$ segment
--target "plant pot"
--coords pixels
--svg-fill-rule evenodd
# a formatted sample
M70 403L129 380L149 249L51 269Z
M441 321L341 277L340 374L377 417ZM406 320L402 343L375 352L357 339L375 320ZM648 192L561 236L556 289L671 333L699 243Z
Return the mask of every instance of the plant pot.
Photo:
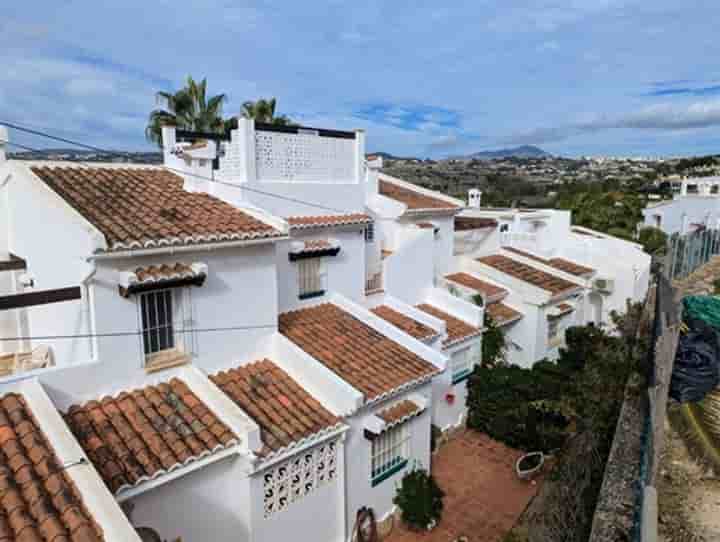
M544 456L543 452L531 452L521 456L516 462L515 467L517 476L523 480L529 480L535 477L542 469L544 465Z

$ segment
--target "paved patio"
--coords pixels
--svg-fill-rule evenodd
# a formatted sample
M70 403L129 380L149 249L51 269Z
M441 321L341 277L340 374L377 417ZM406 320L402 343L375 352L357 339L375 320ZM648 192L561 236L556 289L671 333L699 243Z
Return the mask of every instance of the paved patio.
M433 458L433 472L439 484L446 493L443 516L440 524L430 533L409 532L398 521L386 542L452 542L462 535L466 536L470 542L499 542L512 527L538 489L540 481L536 484L520 481L514 474L514 464L521 453L498 442L483 434L468 430L457 436L443 447Z

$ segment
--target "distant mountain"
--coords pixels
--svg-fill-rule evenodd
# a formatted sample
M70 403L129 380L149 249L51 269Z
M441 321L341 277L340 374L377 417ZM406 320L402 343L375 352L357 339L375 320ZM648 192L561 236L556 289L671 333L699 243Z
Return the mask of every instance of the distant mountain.
M512 158L539 158L552 156L548 153L537 146L524 145L519 147L487 151L482 151L464 156L452 157L455 159L467 159L486 160Z
M54 160L63 161L96 162L135 163L150 164L161 164L163 160L162 154L154 151L138 152L115 151L111 150L105 151L96 151L73 149L58 148L54 149L41 149L34 151L23 151L9 154L10 158L25 160Z
M371 152L366 156L371 156L380 157L384 160L415 160L418 158L412 157L402 157L396 156L386 152Z

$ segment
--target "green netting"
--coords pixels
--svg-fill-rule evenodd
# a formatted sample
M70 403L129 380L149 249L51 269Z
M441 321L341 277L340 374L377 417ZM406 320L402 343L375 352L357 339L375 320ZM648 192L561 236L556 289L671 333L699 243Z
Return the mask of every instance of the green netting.
M692 319L699 319L716 329L720 330L720 298L712 296L689 296L683 299L683 318L686 322Z

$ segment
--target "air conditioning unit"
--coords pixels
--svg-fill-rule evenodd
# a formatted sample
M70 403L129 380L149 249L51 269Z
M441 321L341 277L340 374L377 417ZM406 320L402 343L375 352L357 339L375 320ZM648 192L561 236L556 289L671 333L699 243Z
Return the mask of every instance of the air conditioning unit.
M593 289L598 292L609 294L614 291L614 280L605 278L596 278L593 282Z

